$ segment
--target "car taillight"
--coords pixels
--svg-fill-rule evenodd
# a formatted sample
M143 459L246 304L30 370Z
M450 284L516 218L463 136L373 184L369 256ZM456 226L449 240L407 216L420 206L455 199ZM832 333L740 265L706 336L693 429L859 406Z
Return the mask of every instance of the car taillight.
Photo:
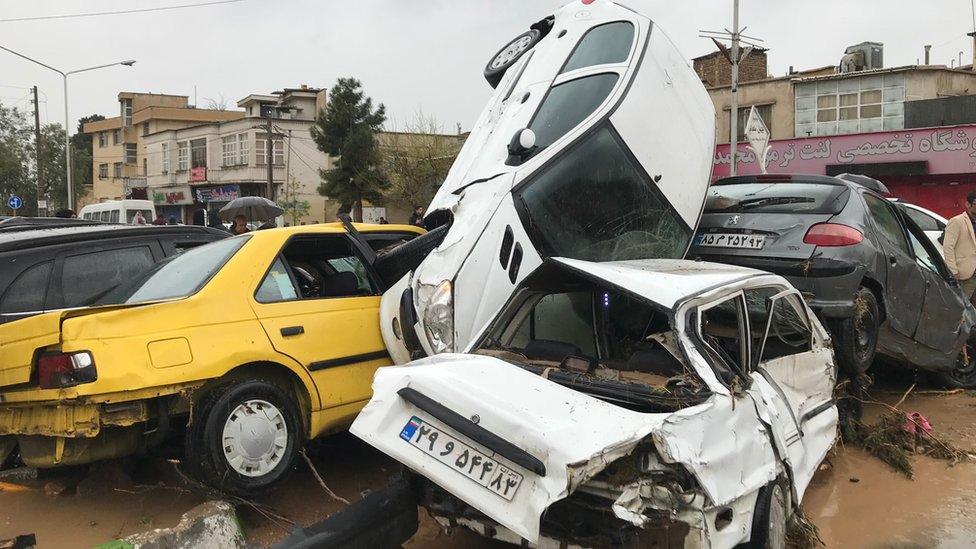
M803 239L804 243L817 246L830 247L838 247L856 245L863 241L863 234L858 230L852 227L846 225L831 223L820 223L810 227Z
M69 387L95 381L97 377L96 369L92 355L87 352L77 352L73 353L54 353L41 355L37 362L37 368L39 385L43 389L51 389Z

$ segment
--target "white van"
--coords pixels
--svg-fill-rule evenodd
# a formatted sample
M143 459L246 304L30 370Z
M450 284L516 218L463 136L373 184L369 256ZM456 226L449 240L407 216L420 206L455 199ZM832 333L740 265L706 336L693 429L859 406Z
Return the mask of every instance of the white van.
M150 200L127 199L123 200L108 201L84 206L79 213L79 218L110 223L126 223L131 224L137 212L141 212L148 225L155 219L154 203Z

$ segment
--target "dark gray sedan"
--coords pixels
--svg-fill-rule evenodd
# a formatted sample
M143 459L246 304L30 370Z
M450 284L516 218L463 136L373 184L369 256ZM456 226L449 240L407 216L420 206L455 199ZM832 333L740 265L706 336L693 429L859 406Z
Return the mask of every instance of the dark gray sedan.
M877 353L940 375L949 386L976 387L976 352L963 353L976 321L976 309L963 295L936 248L917 225L881 195L888 192L880 182L863 176L764 175L727 178L716 182L710 190L701 222L689 253L691 257L751 267L784 275L804 296L834 335L836 358L848 375L862 374L872 363Z

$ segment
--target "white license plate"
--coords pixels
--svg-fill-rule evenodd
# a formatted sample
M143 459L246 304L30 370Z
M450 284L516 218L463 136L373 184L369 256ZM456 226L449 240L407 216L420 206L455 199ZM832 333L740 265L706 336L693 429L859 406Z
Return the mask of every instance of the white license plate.
M400 432L400 438L452 469L505 499L511 502L523 479L523 475L489 457L484 453L461 441L426 420L413 416Z
M762 249L764 246L766 235L742 234L707 233L697 235L694 241L694 245L702 247L736 248L745 249Z

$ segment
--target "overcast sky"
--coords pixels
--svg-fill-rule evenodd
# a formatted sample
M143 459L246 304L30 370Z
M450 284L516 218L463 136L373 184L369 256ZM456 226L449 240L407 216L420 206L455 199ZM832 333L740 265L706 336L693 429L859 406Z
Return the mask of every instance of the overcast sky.
M469 130L491 92L481 74L485 62L502 44L563 4L565 0L246 0L236 3L168 11L59 20L0 22L0 44L65 71L132 58L138 61L133 68L115 67L70 77L72 126L79 117L93 113L118 115L117 92L124 90L188 95L201 106L222 97L231 105L249 93L265 93L302 84L329 88L339 76L359 77L374 100L386 103L391 124L403 128L419 109L437 118L444 130L454 132L456 123ZM965 65L972 61L972 45L965 33L973 29L970 0L803 0L741 0L741 18L747 34L767 40L771 73L782 75L792 65L799 69L836 64L847 45L867 40L884 42L886 66L913 64L923 55L923 44L933 44L933 63L948 63L962 51ZM698 29L718 30L731 25L732 0L622 0L657 21L689 59L713 50L711 42L698 37ZM29 109L26 87L40 85L42 121L63 121L63 98L60 76L0 50L0 102ZM0 0L0 19L170 6L202 0L38 0L28 1Z

